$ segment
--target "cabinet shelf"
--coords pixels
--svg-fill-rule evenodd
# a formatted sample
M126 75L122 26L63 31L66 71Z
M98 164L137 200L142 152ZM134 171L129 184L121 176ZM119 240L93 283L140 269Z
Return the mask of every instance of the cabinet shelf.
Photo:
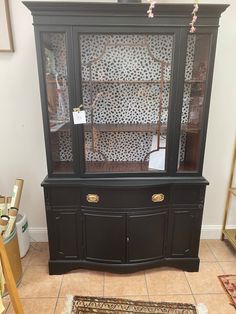
M166 84L170 84L171 81L170 80L166 81L156 80L142 80L144 81L138 80L103 80L90 80L92 81L87 80L83 80L82 83L87 84L91 84L89 83L96 84L162 84L160 83Z
M236 187L232 187L231 189L230 187L230 191L235 197L236 195Z
M58 131L63 132L69 131L70 127L70 123L68 122L54 122L50 121L50 131L53 133Z
M207 81L205 80L191 79L193 80L185 80L184 83L192 84L193 83L204 83Z
M159 125L154 123L138 124L96 124L86 123L88 124L84 124L84 131L87 132L91 132L93 127L100 132L136 132L155 133L158 129ZM50 129L52 133L60 131L61 132L66 132L70 130L70 123L68 122L66 123L59 123L50 127ZM181 128L182 133L183 132L192 133L197 133L201 130L198 126L190 124L184 124ZM167 124L161 124L160 129L161 132L165 132L167 129Z
M85 132L91 132L93 127L97 130L101 132L149 132L153 133L157 131L158 127L158 125L156 124L92 124L84 124ZM162 124L160 128L161 128L161 131L165 131L167 129L167 125L166 124Z
M148 169L148 162L128 161L119 161L121 162L113 161L87 161L86 164L86 168L88 172L102 172L106 171L117 172L128 172L126 171L132 172L147 171Z
M236 229L223 229L222 232L227 238L233 247L236 249Z
M169 80L164 81L158 80L129 80L90 80L82 80L82 83L87 84L126 84L161 84L161 83L165 84L169 84L172 82ZM194 79L190 80L186 80L183 82L191 84L192 83L204 83L207 81L205 80Z
M106 124L93 124L93 126L90 122L90 124L85 124L84 126L85 132L91 132L93 127L97 130L101 132L136 132L155 133L158 129L158 124ZM186 124L182 126L181 130L185 132L194 133L198 133L200 129L196 126ZM167 129L167 125L165 124L161 124L160 129L161 132L165 132Z

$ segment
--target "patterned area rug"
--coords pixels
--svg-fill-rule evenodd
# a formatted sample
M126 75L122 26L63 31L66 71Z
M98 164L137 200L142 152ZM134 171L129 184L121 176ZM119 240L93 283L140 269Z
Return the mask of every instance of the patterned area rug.
M159 303L154 302L134 301L123 299L111 298L89 297L72 296L68 298L66 307L68 308L64 310L63 314L78 314L89 313L112 314L128 314L132 313L167 314L197 314L195 306L191 304L173 303L167 303L163 302Z
M236 275L220 275L222 276L218 276L222 284L222 285L227 293L230 299L230 304L232 304L236 309Z

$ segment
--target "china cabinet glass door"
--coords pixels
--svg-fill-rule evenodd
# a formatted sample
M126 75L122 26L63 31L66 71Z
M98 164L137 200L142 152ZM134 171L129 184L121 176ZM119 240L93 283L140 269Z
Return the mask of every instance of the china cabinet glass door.
M187 39L187 52L185 66L185 72L184 89L181 120L181 130L179 146L178 167L178 172L193 171L198 171L199 167L201 147L201 135L203 119L203 115L206 92L207 75L208 71L211 36L210 34L190 34Z
M162 172L166 170L167 127L171 82L172 60L174 41L173 35L160 34L79 34L80 52L82 96L83 107L86 113L86 123L84 129L85 172Z
M73 172L72 138L70 120L69 98L68 87L67 60L66 38L66 34L62 32L43 32L41 35L41 42L43 58L43 69L44 73L47 107L47 122L49 129L49 139L50 155L52 168L52 172L57 173Z

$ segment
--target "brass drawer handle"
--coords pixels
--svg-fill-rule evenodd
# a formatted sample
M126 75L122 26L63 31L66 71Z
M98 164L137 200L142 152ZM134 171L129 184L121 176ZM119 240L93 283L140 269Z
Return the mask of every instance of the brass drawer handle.
M87 202L92 203L98 203L99 201L99 196L96 194L87 194L86 198L87 200Z
M161 194L153 194L152 197L152 202L156 202L154 203L159 202L160 202L164 201L165 197L164 194L160 193Z

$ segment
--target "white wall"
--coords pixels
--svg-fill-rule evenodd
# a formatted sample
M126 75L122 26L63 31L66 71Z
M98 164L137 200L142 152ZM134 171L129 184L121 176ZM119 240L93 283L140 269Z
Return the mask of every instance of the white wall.
M46 239L46 223L42 189L40 184L47 172L43 134L37 71L35 47L31 14L20 1L9 0L10 4L15 51L14 53L0 53L0 180L0 194L11 194L15 178L23 178L25 181L20 210L27 214L32 237L38 240ZM209 123L204 168L204 175L211 183L207 189L203 231L203 237L214 237L219 236L222 219L234 139L236 128L235 120L236 116L235 86L236 60L236 33L235 29L236 11L236 1L230 0L231 5L221 18L216 57ZM165 2L178 2L190 3L194 1L185 1L161 1ZM212 3L221 3L221 1L208 1ZM231 222L236 224L236 219ZM207 1L200 1L202 3L207 3Z

